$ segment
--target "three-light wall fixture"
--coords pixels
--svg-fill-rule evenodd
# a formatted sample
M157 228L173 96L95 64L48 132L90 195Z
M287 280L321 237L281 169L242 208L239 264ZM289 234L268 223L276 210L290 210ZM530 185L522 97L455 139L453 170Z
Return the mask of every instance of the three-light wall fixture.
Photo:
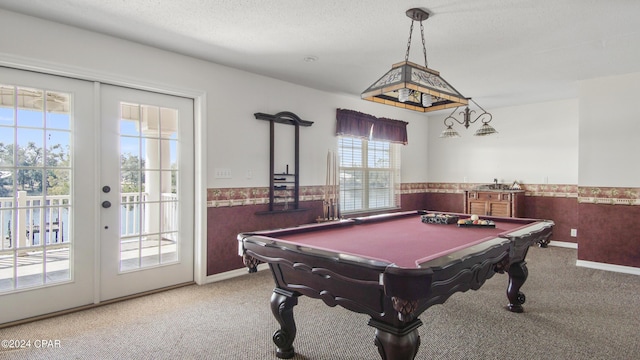
M470 110L468 106L458 114L462 116L463 120L459 120L453 116L458 108L454 109L452 113L444 119L444 124L447 128L440 134L440 138L451 138L460 137L460 135L454 128L453 130L454 121L462 125L467 129L472 124L479 120L482 122L482 126L474 133L474 136L484 136L498 133L489 123L492 119L492 115L486 111L472 99L468 99L472 102L482 111L475 119L471 120L475 113L475 110Z

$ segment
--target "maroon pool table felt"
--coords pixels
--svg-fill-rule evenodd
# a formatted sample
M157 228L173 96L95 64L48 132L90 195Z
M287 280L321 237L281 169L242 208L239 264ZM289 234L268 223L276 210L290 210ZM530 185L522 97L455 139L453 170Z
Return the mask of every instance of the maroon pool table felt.
M454 224L445 225L441 224L424 224L419 217L405 217L390 221L355 223L348 223L343 226L326 228L321 225L316 230L310 227L308 231L290 234L277 234L278 241L298 245L308 246L332 252L336 252L388 262L405 268L419 267L419 264L483 242L490 238L494 238L501 234L524 226L535 220L524 222L520 221L494 220L496 227L458 227ZM279 232L276 230L272 232L260 232L260 234L268 236Z

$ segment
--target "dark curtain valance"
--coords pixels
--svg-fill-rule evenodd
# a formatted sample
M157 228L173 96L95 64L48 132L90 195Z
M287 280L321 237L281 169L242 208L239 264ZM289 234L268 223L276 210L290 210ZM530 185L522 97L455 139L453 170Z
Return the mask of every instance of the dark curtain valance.
M341 109L337 109L337 116L336 135L350 136L380 141L387 141L407 145L408 139L406 127L408 123L403 121L384 118L380 118L370 115L351 110Z

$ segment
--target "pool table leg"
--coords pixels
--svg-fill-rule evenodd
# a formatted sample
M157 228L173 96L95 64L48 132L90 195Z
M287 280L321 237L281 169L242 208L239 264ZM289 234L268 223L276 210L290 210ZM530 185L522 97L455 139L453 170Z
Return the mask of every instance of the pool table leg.
M547 237L538 241L538 246L541 248L547 248L549 243L550 243L550 237Z
M423 324L421 320L415 319L402 329L395 328L377 320L371 319L368 324L376 328L374 342L378 349L380 355L383 360L414 360L420 344L420 337L417 328Z
M522 313L523 309L522 305L526 299L524 294L520 290L520 289L528 277L528 271L525 260L510 265L508 270L509 278L509 283L507 291L507 296L510 302L507 309L513 312Z
M274 316L281 326L279 330L275 331L272 338L277 348L276 357L283 359L287 359L292 358L295 354L293 344L296 334L296 327L293 314L293 307L298 304L298 294L278 288L275 288L271 297L271 309Z

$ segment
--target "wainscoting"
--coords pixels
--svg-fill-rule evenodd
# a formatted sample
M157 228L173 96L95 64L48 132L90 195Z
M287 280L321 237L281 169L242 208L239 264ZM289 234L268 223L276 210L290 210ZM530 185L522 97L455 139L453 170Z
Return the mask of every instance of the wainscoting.
M640 222L635 221L640 214L640 188L601 188L562 184L532 184L521 186L525 190L524 217L551 219L556 223L552 240L565 243L575 243L578 249L578 260L587 263L601 263L640 268L640 247L636 238L640 232ZM315 222L322 213L323 186L302 186L300 191L302 211L262 215L256 214L267 210L268 188L224 188L208 189L207 200L208 207L207 216L207 276L243 268L243 264L238 254L237 234L243 232L286 227ZM480 184L464 183L404 183L401 187L401 211L419 209L458 212L464 212L464 191ZM571 236L571 229L576 229L577 236Z

